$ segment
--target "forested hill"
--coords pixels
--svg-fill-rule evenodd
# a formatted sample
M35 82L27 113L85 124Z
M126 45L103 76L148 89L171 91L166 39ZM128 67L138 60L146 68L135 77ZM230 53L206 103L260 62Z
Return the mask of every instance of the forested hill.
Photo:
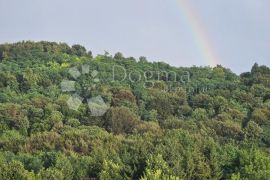
M93 57L91 52L80 45L69 46L65 43L43 42L26 42L0 45L0 179L117 179L140 179L147 180L170 179L270 179L270 69L266 66L255 64L250 71L237 75L224 67L174 67L162 62L150 62L144 57L139 58L125 57L120 53L111 56L108 52Z

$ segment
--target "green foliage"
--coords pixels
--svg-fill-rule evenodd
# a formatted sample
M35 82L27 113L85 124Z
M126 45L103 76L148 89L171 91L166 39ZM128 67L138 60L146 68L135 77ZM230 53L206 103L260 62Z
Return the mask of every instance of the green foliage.
M116 107L111 109L110 109L106 116L106 119L105 126L108 130L117 134L122 133L131 133L135 127L139 122L138 117L126 107Z
M62 172L61 174L61 171L57 169L53 168L47 168L49 169L45 169L41 170L39 174L38 175L38 179L42 179L55 180L64 180L64 176Z
M237 168L237 172L232 175L233 177L237 176L242 178L240 179L269 179L270 175L270 157L268 156L264 153L253 148L250 150L248 150L240 151L238 159L239 163L239 168Z
M12 180L16 179L21 180L34 180L35 178L35 177L34 173L28 171L24 169L24 167L22 163L18 161L10 161L12 162L2 164L1 162L0 167L0 179Z
M169 168L166 162L165 162L160 154L159 154L155 156L150 156L150 157L147 161L147 167L146 165L145 175L140 179L143 180L152 180L169 179L179 179L179 177L174 176L170 175Z
M102 170L100 174L100 179L103 180L109 180L122 179L121 174L121 167L117 164L114 163L110 161L106 161L106 159L103 164Z
M117 53L113 56L107 52L103 55L92 57L92 53L80 45L69 46L65 43L24 41L16 43L0 45L0 179L61 179L66 180L73 179L77 180L86 179L165 179L266 179L270 179L270 161L269 157L270 139L270 71L269 67L254 64L250 72L243 73L239 76L219 65L213 68L209 67L174 67L162 62L150 62L144 57L140 57L137 63L134 57L127 58L121 53ZM87 100L98 95L103 98L104 102L109 106L108 110L103 116L95 117L87 104ZM73 93L83 97L81 105L77 111L69 108L67 102ZM61 91L61 84L62 80L76 80L76 92L69 93ZM70 67L77 67L81 73L80 77L74 78L69 72ZM82 65L89 65L90 74L83 72ZM116 74L113 78L113 66ZM91 74L96 70L98 74Z

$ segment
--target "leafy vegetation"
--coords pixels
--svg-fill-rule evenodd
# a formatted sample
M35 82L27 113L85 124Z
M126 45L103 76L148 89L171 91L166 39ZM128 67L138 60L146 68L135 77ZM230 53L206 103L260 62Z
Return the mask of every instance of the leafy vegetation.
M148 62L145 57L140 57L138 61L132 57L125 58L121 53L117 53L113 56L107 53L93 57L91 51L87 52L83 46L75 45L71 47L64 43L44 42L26 42L0 45L0 179L120 179L140 179L144 180L173 179L231 179L235 180L246 179L270 179L270 68L254 64L250 72L245 72L238 76L229 70L219 65L213 68L205 67L176 68L162 62ZM72 93L62 91L60 83L64 80L76 80L76 92L83 100L78 110L71 110L67 102ZM103 116L93 116L86 100L90 98L100 96L109 108ZM74 78L69 72L70 68L76 67L83 72L82 65L87 65L92 73L83 73L78 78Z

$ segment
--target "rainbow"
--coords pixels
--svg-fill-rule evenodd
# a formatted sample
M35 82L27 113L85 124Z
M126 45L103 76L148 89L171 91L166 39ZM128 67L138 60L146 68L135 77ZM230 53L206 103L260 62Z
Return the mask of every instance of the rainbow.
M204 27L192 6L190 2L187 2L190 0L175 0L179 3L181 10L182 14L189 27L193 37L194 41L200 52L206 64L212 67L216 66L216 65L221 63L212 45L209 37Z

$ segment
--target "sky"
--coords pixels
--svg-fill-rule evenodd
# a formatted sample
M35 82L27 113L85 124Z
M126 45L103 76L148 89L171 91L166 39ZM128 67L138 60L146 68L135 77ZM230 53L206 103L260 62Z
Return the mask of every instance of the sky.
M150 61L162 61L174 66L214 66L219 63L237 73L249 71L254 63L270 66L270 0L264 0L143 0L47 0L0 0L0 43L11 43L24 40L65 42L69 44L80 44L92 51L94 55L103 54L106 50L112 55L117 52L122 52L126 58L130 56L137 58L144 55Z

